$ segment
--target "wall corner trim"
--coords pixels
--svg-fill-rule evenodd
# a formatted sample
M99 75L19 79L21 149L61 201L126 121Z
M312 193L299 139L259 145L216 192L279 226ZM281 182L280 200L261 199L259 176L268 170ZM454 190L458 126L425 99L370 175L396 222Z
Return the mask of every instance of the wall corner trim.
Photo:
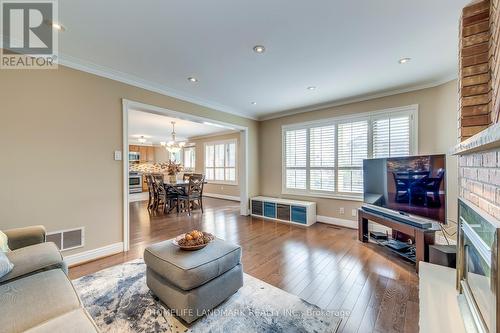
M123 252L123 246L124 246L123 242L120 242L112 244L106 246L90 250L78 253L72 255L64 256L64 259L68 266L72 267L83 263L101 258Z

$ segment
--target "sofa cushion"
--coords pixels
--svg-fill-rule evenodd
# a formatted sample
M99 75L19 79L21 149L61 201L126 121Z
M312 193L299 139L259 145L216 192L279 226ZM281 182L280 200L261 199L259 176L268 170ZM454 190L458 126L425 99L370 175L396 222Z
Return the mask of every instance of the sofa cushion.
M58 269L45 271L19 279L14 280L6 284L0 285L0 302L2 308L0 312L0 325L2 333L20 332L41 324L56 317L76 309L80 308L80 301L71 283L62 270Z
M30 274L45 270L48 270L56 268L60 268L67 273L67 268L58 249L54 243L43 243L25 247L6 253L9 260L13 263L14 267L10 273L0 278L0 284L4 282Z
M10 249L13 250L32 245L45 242L46 238L46 231L43 226L39 225L40 226L33 226L3 230L8 238L8 244Z
M78 309L67 313L34 327L24 332L27 333L65 333L69 332L74 333L97 333L98 331L92 319L88 315L84 309Z
M174 285L183 290L187 291L200 286L230 270L239 264L241 259L241 249L238 245L232 244L217 238L203 249L196 251L185 251L174 245L171 239L169 240L155 244L146 248L144 255L144 260L149 269L151 269Z
M0 232L0 252L9 252L10 250L8 246L8 238L6 234L1 231Z
M13 269L13 265L8 258L4 252L0 252L0 278L6 275Z

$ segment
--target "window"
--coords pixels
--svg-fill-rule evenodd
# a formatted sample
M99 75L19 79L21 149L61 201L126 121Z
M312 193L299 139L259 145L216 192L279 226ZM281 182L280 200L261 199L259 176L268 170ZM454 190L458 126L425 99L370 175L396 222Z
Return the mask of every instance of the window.
M205 144L205 169L206 179L218 183L224 183L235 184L237 183L236 179L237 175L236 168L237 164L236 161L237 155L236 148L237 140L231 140L229 141L210 143Z
M416 152L417 114L417 105L397 109L360 114L353 117L340 117L307 124L287 125L283 127L284 154L283 159L283 192L291 194L302 194L316 196L359 198L363 190L363 159L396 156L407 156Z
M286 132L286 142L289 143L286 147L286 174L287 184L289 188L302 189L306 189L306 138L307 132L304 128L300 130Z
M335 161L335 125L330 125L328 126L318 127L310 129L310 181L312 190L335 191L335 177L334 173ZM304 144L302 149L306 150L306 144Z
M166 151L169 157L170 160L176 162L176 163L180 163L181 161L181 151L173 152Z
M187 171L195 171L195 147L187 147L183 149L184 159L183 158L184 164L184 170Z
M402 116L382 117L383 118L374 119L373 124L373 157L402 156L410 155L410 118L407 114Z
M363 188L362 177L362 171L363 159L368 158L368 120L362 120L358 121L342 123L338 124L338 192L345 193L362 193Z

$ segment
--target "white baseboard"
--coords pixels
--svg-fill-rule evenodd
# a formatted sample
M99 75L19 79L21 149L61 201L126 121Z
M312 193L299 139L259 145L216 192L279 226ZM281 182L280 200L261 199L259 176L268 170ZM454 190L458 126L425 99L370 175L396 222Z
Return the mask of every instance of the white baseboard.
M358 225L357 221L350 220L332 217L327 216L323 216L317 215L316 220L318 222L333 225L349 228L353 229L357 229Z
M358 229L358 223L357 221L338 218L331 217L327 216L323 216L317 215L317 222L344 227L352 229ZM375 223L369 222L369 230L371 231L384 232L390 232L391 229L381 225Z
M149 193L147 192L142 192L140 193L133 193L129 194L129 202L144 201L150 200L149 199Z
M74 266L86 262L98 259L104 257L123 252L123 242L120 242L112 244L106 246L86 251L72 255L64 256L64 259L68 266Z
M238 196L233 196L220 194L212 193L203 193L203 196L215 198L228 200L235 201L240 201L240 197Z

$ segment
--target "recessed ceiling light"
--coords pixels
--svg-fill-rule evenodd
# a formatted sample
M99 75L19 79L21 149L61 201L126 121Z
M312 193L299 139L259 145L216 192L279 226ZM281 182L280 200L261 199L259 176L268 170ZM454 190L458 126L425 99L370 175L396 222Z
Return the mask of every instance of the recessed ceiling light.
M66 29L60 24L56 23L52 23L52 27L56 29L56 30L63 31Z
M310 90L315 90L316 88L316 86L308 86L307 89Z
M188 77L188 79L189 81L194 83L198 82L198 79L194 77Z
M66 30L64 26L62 24L48 20L45 20L44 23L49 26L50 26L55 29L59 31L64 31Z
M261 54L265 52L265 47L261 45L257 45L253 47L254 52L255 52L259 54Z
M398 60L399 64L403 64L407 63L412 59L408 57L405 57Z
M253 105L257 105L257 102L254 101L250 103Z

